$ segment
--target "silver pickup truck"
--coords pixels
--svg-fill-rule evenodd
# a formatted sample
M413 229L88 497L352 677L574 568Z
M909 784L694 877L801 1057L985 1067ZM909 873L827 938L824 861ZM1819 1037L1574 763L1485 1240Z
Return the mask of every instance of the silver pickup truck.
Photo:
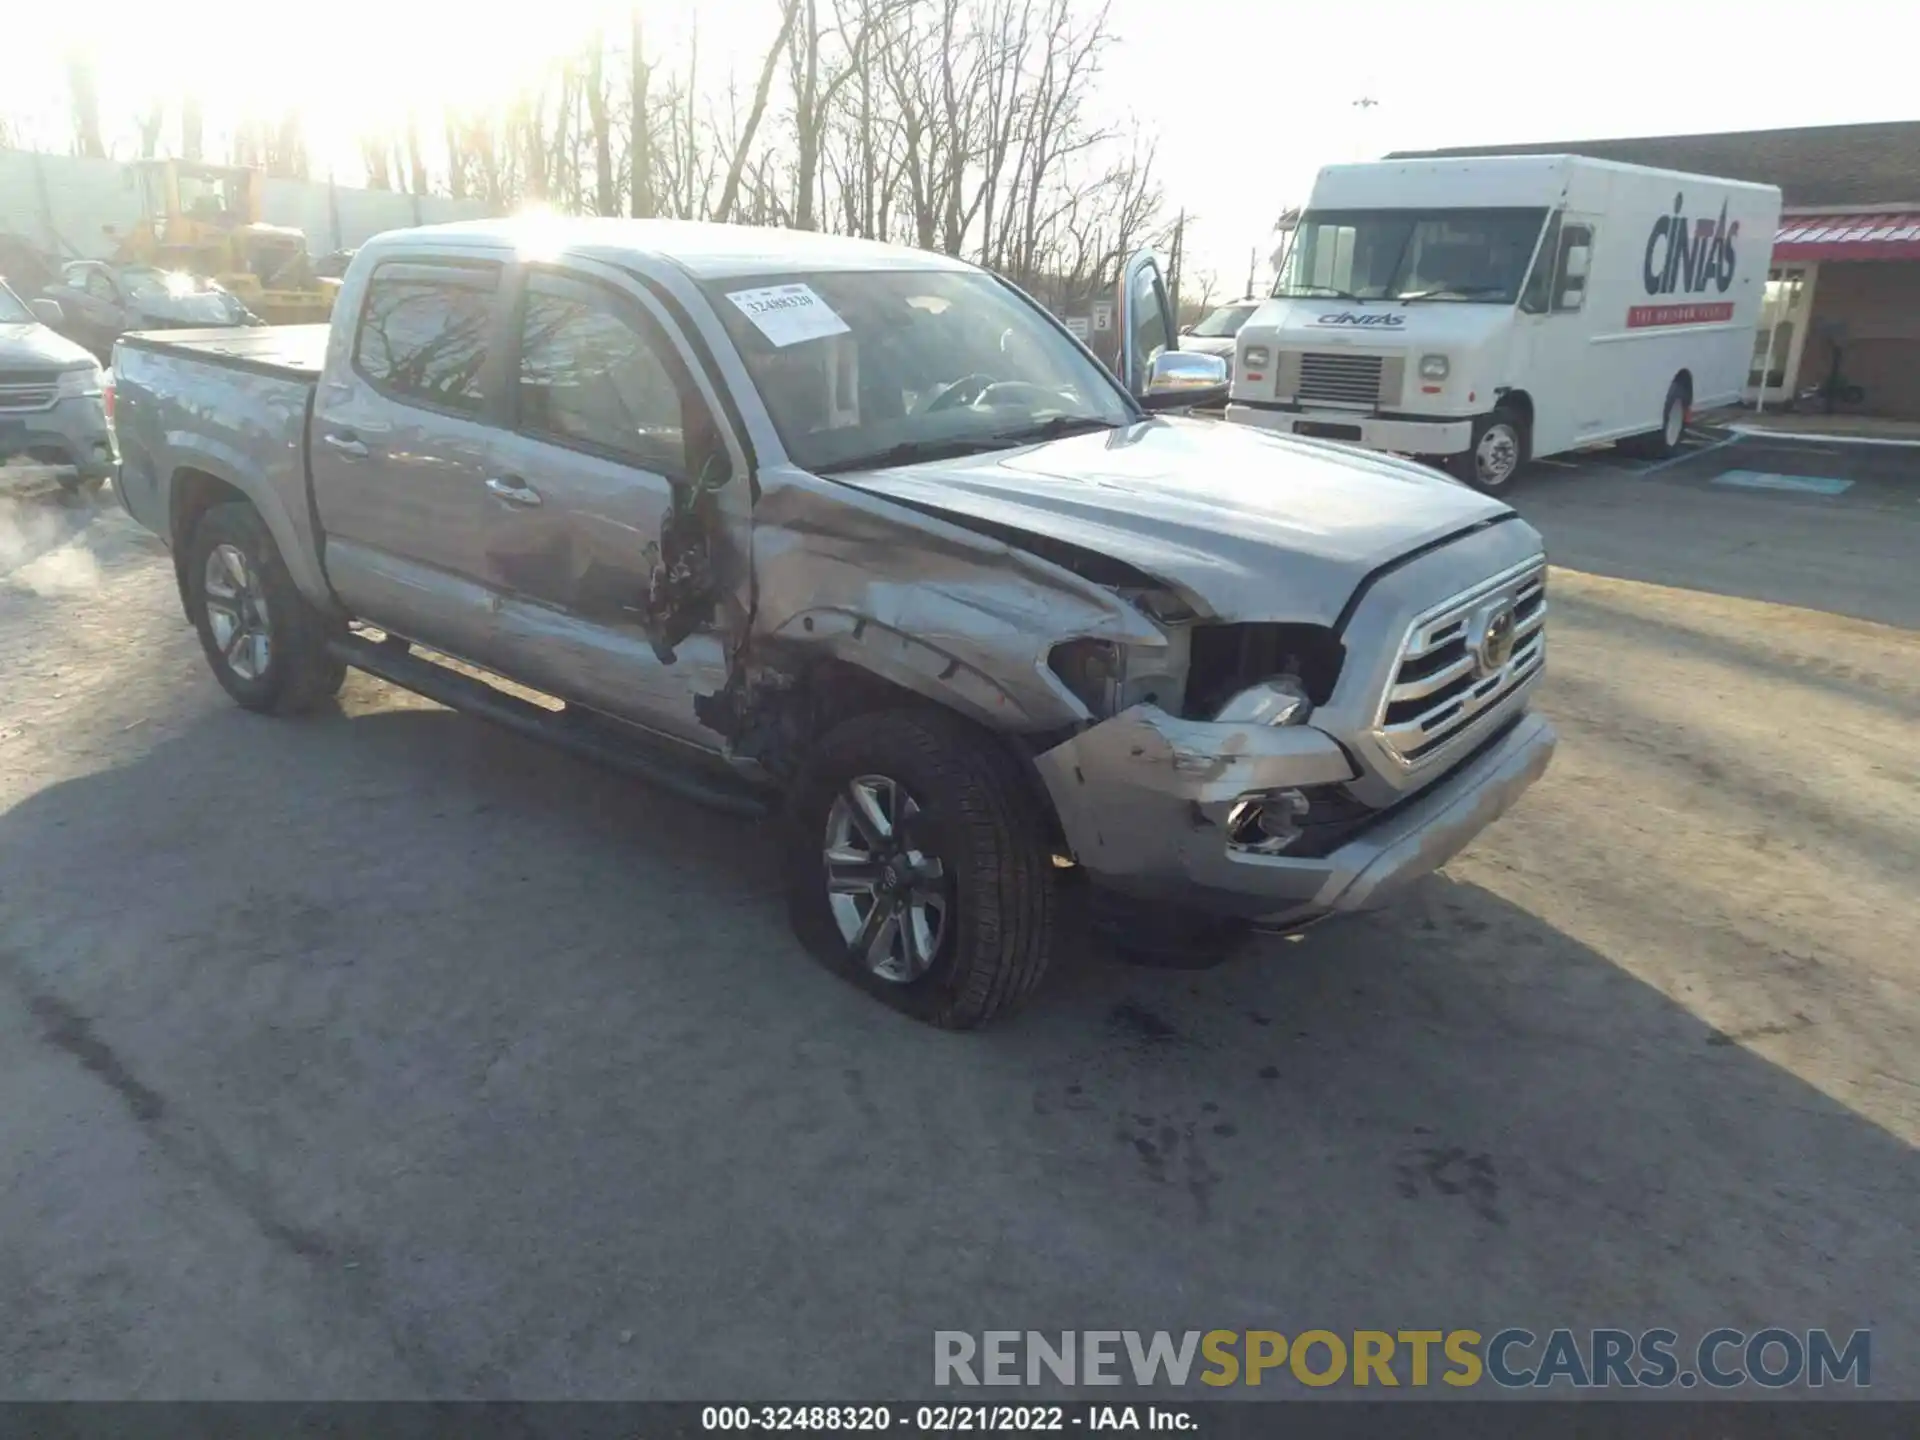
M1171 413L1223 389L1219 360L1181 355L1152 257L1129 261L1118 291L1119 381L1049 315L999 277L946 256L817 234L676 223L526 219L392 232L358 252L329 327L129 336L117 346L122 503L172 547L182 600L220 683L245 707L284 714L321 703L353 667L740 813L780 819L797 935L828 966L915 1017L946 1027L978 1025L1031 991L1046 968L1061 892L1079 880L1132 944L1235 921L1288 930L1374 903L1454 855L1544 771L1555 736L1527 705L1543 670L1546 565L1539 534L1504 505L1408 462Z

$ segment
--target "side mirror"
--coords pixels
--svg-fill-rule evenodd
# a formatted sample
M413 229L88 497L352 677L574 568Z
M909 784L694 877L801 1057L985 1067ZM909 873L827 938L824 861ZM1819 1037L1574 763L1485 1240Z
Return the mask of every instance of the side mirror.
M1156 355L1149 364L1142 402L1149 410L1208 408L1224 405L1228 399L1229 363L1221 356L1196 352L1169 350Z
M29 303L31 312L39 323L52 328L59 329L66 323L64 309L58 301L50 298L34 298Z

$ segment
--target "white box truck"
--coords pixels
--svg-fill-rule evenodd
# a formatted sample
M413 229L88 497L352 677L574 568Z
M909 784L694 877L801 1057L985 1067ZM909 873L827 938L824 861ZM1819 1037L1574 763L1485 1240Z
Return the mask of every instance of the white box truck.
M1273 296L1238 331L1228 420L1440 461L1461 479L1489 491L1505 487L1526 459L1613 440L1657 456L1677 449L1691 410L1736 402L1747 379L1781 200L1774 187L1562 155L1417 159L1325 167L1294 232Z

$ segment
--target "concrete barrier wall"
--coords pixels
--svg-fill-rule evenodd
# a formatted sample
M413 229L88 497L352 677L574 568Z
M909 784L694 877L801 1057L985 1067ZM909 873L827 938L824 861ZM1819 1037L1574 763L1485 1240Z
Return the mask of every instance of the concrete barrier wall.
M0 235L18 236L65 259L105 257L117 242L103 231L105 225L124 229L140 220L139 194L131 167L115 161L0 149ZM358 246L382 230L486 215L484 203L335 186L323 181L268 179L262 193L263 220L304 230L313 254Z

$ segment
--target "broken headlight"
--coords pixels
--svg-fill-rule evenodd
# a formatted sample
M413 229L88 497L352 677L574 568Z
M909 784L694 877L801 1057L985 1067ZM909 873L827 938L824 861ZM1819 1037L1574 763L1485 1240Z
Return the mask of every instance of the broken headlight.
M1066 686L1095 717L1103 717L1116 713L1126 673L1126 656L1124 647L1109 641L1081 638L1057 644L1049 654L1049 666Z

